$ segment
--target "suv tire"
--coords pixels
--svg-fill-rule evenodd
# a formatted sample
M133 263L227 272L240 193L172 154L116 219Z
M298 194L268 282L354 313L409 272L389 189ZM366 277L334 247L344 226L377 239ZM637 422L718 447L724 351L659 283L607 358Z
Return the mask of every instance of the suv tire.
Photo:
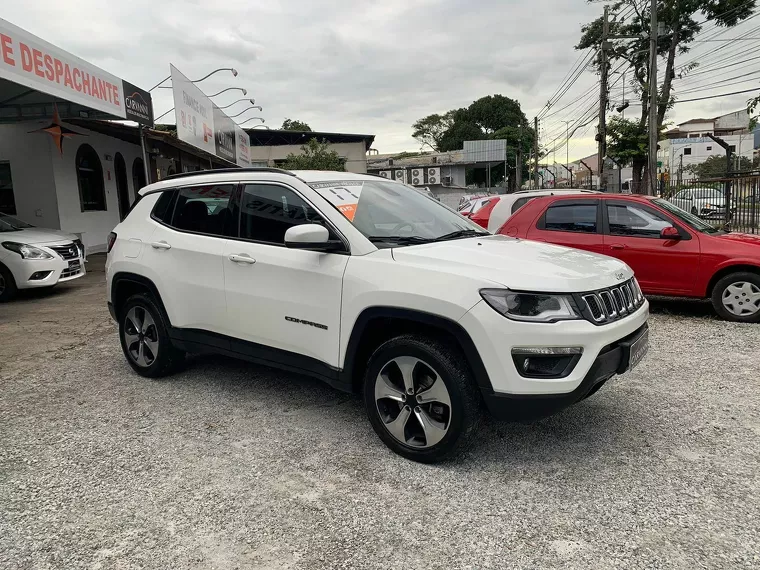
M723 319L736 322L755 323L760 322L760 275L750 272L736 272L721 278L714 286L711 298L713 306L718 315Z
M4 265L0 264L0 302L9 301L14 297L17 291L15 280L11 272Z
M438 462L465 448L475 434L481 418L480 396L464 356L458 348L446 342L423 336L411 334L397 337L385 342L375 350L369 361L364 382L364 400L369 419L376 433L389 448L405 458L424 463Z
M119 312L119 333L122 349L129 364L139 375L150 378L159 378L170 374L177 369L184 359L184 353L172 345L168 332L167 319L152 297L146 294L138 294L130 297Z

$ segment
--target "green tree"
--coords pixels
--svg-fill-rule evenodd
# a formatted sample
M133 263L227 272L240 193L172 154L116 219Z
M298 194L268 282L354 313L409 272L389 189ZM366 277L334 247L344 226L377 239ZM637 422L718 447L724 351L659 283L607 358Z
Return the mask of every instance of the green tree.
M727 160L725 155L712 155L703 162L698 164L692 164L683 169L694 174L700 179L721 178L727 176ZM752 170L752 161L745 157L739 157L738 171ZM736 158L732 158L731 165L732 170L737 168Z
M320 170L345 171L345 160L335 151L330 149L327 141L320 142L315 138L309 140L306 145L301 147L302 154L289 154L281 167L290 170Z
M661 132L666 113L675 101L674 79L684 77L700 65L696 61L685 64L676 71L676 56L687 53L705 23L712 22L721 27L733 27L753 14L756 4L756 0L659 0L657 10L658 21L664 26L666 32L658 37L657 54L665 59L665 69L660 69L662 81L652 87L658 89L657 128ZM610 22L610 33L614 36L628 36L635 39L613 39L608 53L608 65L617 62L625 62L633 68L632 85L641 102L639 125L642 130L647 128L649 108L649 50L650 22L649 3L641 0L615 0L611 6L612 13L625 13L631 15ZM575 49L601 48L603 21L600 17L582 28L582 37ZM632 162L634 170L634 184L640 181L644 163L637 159ZM591 3L596 3L604 0L587 0ZM601 63L598 57L596 62L597 68Z
M633 176L634 191L638 191L641 178L641 168L647 159L648 137L646 126L642 126L639 121L627 120L617 116L611 118L607 126L607 155L622 165L634 165L634 174L638 170L639 177Z
M532 147L535 135L517 101L502 95L497 94L480 98L466 108L455 109L442 114L433 114L419 120L413 124L413 137L423 145L440 152L461 150L466 140L507 139L507 163L511 190L519 189L528 172L527 157ZM504 170L496 168L491 170L491 186L504 180ZM516 162L520 167L515 169Z
M413 130L412 137L416 139L423 147L427 146L433 150L439 152L442 150L440 145L443 134L454 124L454 119L455 111L450 111L442 115L433 114L416 121L412 126Z
M287 118L282 122L281 130L297 131L302 132L313 132L309 125L304 122Z

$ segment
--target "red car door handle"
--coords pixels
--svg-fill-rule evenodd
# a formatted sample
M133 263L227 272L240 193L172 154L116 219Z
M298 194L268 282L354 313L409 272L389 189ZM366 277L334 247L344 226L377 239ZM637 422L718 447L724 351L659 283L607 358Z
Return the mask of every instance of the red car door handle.
M622 250L626 248L626 246L622 244L611 244L610 247L611 250Z

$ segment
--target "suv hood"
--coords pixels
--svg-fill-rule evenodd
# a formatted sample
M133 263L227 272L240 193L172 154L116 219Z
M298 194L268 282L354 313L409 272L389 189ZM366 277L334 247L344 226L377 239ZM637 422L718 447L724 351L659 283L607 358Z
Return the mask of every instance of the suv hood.
M559 292L584 292L615 285L634 276L632 270L624 263L614 258L570 248L504 236L485 236L481 238L469 238L393 249L393 257L397 262L443 271L479 277L518 291Z
M56 244L62 242L68 243L78 239L76 235L70 234L66 232L57 230L40 228L29 228L16 231L0 232L0 242L5 241L9 241L31 245L48 244Z

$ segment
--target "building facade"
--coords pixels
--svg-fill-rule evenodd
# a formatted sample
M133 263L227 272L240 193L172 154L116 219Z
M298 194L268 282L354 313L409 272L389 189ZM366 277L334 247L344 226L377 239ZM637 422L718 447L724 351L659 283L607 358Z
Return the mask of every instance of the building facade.
M689 166L700 164L712 156L725 156L727 151L709 136L711 135L721 139L727 143L733 156L746 158L752 161L755 144L755 136L749 129L749 116L745 109L710 119L699 118L686 121L666 133L666 139L659 142L658 158L660 174L666 173L672 178L687 172Z

